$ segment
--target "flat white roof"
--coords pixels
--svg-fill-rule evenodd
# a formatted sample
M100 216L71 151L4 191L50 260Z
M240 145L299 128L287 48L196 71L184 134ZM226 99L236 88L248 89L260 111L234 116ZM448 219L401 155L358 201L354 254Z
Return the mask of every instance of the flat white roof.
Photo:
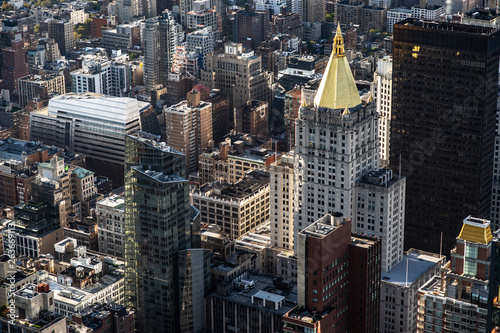
M58 116L58 114L63 112L76 117L90 117L115 123L119 123L124 125L130 121L138 118L140 111L150 106L149 103L126 97L113 97L92 93L79 94L71 93L54 97L49 101L48 112L48 116Z

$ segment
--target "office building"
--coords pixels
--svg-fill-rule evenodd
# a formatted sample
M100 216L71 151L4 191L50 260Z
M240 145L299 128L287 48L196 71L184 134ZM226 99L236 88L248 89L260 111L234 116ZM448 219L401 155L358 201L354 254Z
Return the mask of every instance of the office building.
M376 106L379 117L378 131L379 145L379 158L381 166L386 166L389 164L390 142L392 107L392 57L388 56L377 60L377 68L374 74L374 78L371 87L371 93L376 102Z
M98 226L98 235L99 239L98 244L99 248L98 252L114 256L124 258L124 243L125 205L124 194L114 194L96 203L96 214Z
M198 158L203 149L213 146L212 131L212 104L200 100L200 93L195 89L187 94L187 100L165 109L166 141L171 147L186 156L186 172L189 174L198 170Z
M235 107L234 124L234 128L237 132L246 133L258 136L267 137L269 133L269 107L266 101L250 100L245 103Z
M197 189L192 192L193 204L200 212L201 216L201 223L216 224L221 227L222 232L233 240L253 231L260 225L269 220L269 174L263 170L255 170L240 181L234 184L220 183L221 182L208 183Z
M55 255L54 248L55 243L64 238L64 234L60 219L64 213L62 206L58 207L41 202L36 203L31 203L21 204L15 207L15 219L7 224L16 240L15 247L16 255L36 258L43 254L50 254ZM7 240L4 240L4 248L7 244Z
M136 330L134 326L135 320L134 313L127 310L125 306L115 303L110 303L106 304L102 303L95 303L89 307L73 315L72 314L70 327L79 326L83 329L84 327L95 330L109 331L117 333L132 333Z
M24 285L12 294L12 301L15 305L13 308L15 312L16 318L12 320L5 316L0 317L1 325L6 332L21 331L29 333L45 333L56 332L67 333L66 321L64 316L55 312L54 301L54 291L50 289L48 285L43 283L37 285L32 283Z
M418 290L418 304L417 329L418 333L429 331L437 332L447 330L459 333L472 331L481 332L491 332L492 330L488 322L489 279L492 266L491 257L493 239L489 221L468 216L464 221L459 235L456 239L456 246L451 252L451 262L440 276L434 276Z
M395 333L402 332L415 333L417 328L418 300L418 289L421 287L434 276L440 274L441 266L445 264L446 257L431 253L410 249L403 257L401 261L392 267L390 271L383 273L381 278L380 311L380 332Z
M44 75L46 76L31 75L18 79L18 87L19 103L21 107L25 107L29 101L33 100L34 98L47 99L57 94L65 94L65 80L63 75L55 74Z
M250 100L268 101L269 93L268 75L262 69L261 57L255 56L254 51L244 51L241 43L228 42L224 46L225 53L215 53L207 56L207 68L201 72L201 83L210 89L217 88L221 90L228 98L231 110L235 107L243 104Z
M356 185L356 192L354 196L355 217L354 220L356 224L355 228L357 233L373 236L381 239L382 247L382 272L388 272L393 266L401 261L403 256L404 235L405 177L399 177L393 174L392 170L381 169L369 172L366 178L359 181Z
M296 288L287 288L287 286L278 286L275 280L267 276L252 274L245 272L230 279L226 282L220 282L217 286L217 291L209 295L207 299L207 328L215 332L221 332L228 331L234 328L241 331L254 332L281 332L283 324L283 316L293 308L297 301L297 292ZM228 311L225 309L234 309L234 311Z
M394 26L393 78L392 96L392 113L390 143L390 168L406 177L407 185L405 231L405 248L417 248L438 253L440 246L440 236L443 231L443 253L447 253L453 246L454 240L460 229L460 221L470 214L482 218L490 217L490 211L494 158L495 118L497 111L498 56L500 52L499 32L491 28L457 24L446 22L434 22L408 19ZM474 57L474 63L467 62L470 57Z
M374 239L363 237L351 237L351 220L343 218L342 214L326 215L300 232L296 246L298 259L297 280L298 307L285 314L283 332L289 333L313 331L320 332L379 332L380 272L380 243Z
M293 221L294 211L293 201L294 181L294 173L293 162L294 164L293 152L281 156L279 160L270 165L270 210L271 232L271 245L289 250L293 250L293 229L294 225Z
M139 24L131 24L122 24L118 25L115 29L110 29L102 31L102 37L100 43L101 47L105 48L107 53L111 54L112 50L121 50L126 53L128 49L131 49L135 46L141 46L141 36L140 31L141 29Z
M143 332L180 332L180 291L175 259L180 251L190 249L192 240L191 225L191 211L189 201L189 184L186 178L185 156L162 143L156 136L142 133L138 136L125 136L125 143L125 218L125 304L134 310L137 316L137 330Z
M107 97L93 93L77 94L71 93L50 99L48 107L31 113L31 139L60 147L68 147L71 151L85 155L88 168L100 175L108 176L116 187L123 184L122 174L125 152L124 135L133 133L142 130L154 133L148 120L156 120L156 114L149 103L141 102L134 99L123 97Z
M339 25L334 41L334 48L319 87L312 104L303 104L296 120L294 157L295 155L295 178L294 201L295 211L294 224L294 239L296 240L299 232L326 214L332 212L340 212L348 216L354 216L354 200L356 192L356 183L371 171L378 169L377 115L373 104L363 105L345 54L343 40Z
M205 249L188 249L179 251L179 273L180 303L180 332L203 332L205 328L205 298L208 294L211 284L210 264L211 252Z

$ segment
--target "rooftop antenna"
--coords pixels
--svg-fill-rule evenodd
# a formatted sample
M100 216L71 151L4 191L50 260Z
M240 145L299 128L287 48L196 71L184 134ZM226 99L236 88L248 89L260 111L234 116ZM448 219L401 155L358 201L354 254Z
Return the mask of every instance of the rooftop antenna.
M401 179L401 152L399 155L399 179Z
M406 261L406 276L405 287L407 287L408 279L408 258Z
M442 256L442 246L443 236L443 232L441 232L440 246L440 250L439 257L441 260Z

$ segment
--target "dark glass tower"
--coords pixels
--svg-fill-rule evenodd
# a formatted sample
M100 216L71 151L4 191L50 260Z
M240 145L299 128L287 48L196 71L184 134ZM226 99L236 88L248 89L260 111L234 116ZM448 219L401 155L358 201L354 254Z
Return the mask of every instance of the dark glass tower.
M138 136L126 136L125 143L125 288L127 306L131 307L136 313L138 332L180 332L180 320L178 276L178 252L191 248L191 211L189 201L189 184L185 177L185 156L160 142L158 137L140 132Z
M500 39L500 32L491 28L442 22L429 22L409 18L394 26L394 41L393 94L392 105L390 167L394 170L401 170L402 175L407 177L405 234L405 248L416 248L437 252L440 248L440 233L443 232L443 253L449 253L460 230L462 220L470 215L489 219L490 208L498 82Z

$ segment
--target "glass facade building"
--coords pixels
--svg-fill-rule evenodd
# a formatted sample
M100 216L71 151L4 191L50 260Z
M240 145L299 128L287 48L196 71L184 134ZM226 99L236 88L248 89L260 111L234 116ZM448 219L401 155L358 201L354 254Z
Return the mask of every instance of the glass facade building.
M394 25L393 82L392 114L390 140L390 168L401 172L407 179L405 233L405 248L415 248L435 252L439 251L441 230L443 234L443 253L447 253L452 249L455 239L461 228L459 221L470 215L489 219L493 168L495 124L497 101L500 41L500 32L488 27L408 19Z
M178 252L191 248L191 208L189 202L189 185L185 175L185 156L159 141L159 137L141 132L138 136L125 136L125 255L126 305L134 309L137 316L137 331L142 332L180 332L180 316L178 278Z

